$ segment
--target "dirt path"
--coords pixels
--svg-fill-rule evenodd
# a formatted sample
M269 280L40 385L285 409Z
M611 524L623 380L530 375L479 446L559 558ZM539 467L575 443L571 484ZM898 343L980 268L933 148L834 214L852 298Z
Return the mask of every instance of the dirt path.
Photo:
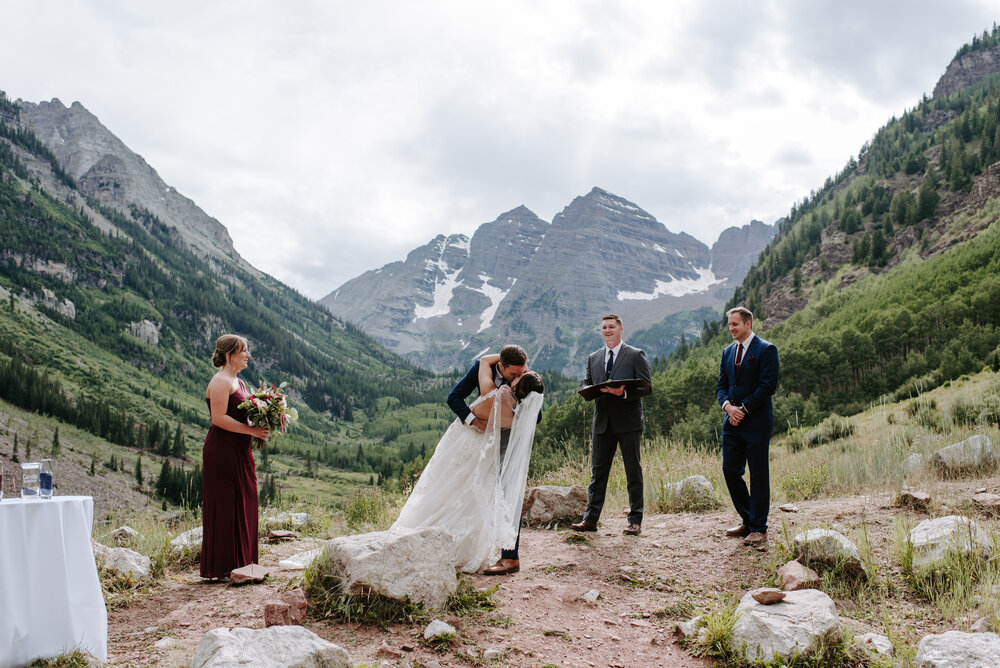
M739 596L774 574L770 550L755 550L722 535L722 529L734 523L734 513L726 510L711 513L646 516L641 537L624 537L625 517L606 518L599 532L585 535L586 543L574 544L568 531L523 530L521 546L522 572L502 577L472 576L476 587L500 586L493 599L498 607L494 612L461 618L444 618L459 630L452 651L438 655L418 642L424 626L393 625L385 631L369 626L308 621L306 627L348 650L354 664L416 666L504 665L509 666L663 666L671 668L712 665L707 660L694 658L676 643L671 628L692 607L712 607L729 596ZM187 664L205 631L221 626L263 628L263 602L294 585L299 573L276 569L280 558L312 547L307 541L262 547L261 564L275 569L263 585L239 587L201 582L195 568L171 577L152 596L128 608L109 612L109 660L115 666ZM799 513L787 514L772 508L771 541L779 540L782 521L793 531L838 524L851 531L866 526L875 560L891 571L894 517L906 511L892 505L888 496L799 502ZM895 614L917 618L906 641L915 645L921 635L955 626L912 601L901 601ZM934 493L941 497L968 498L973 488L988 485L993 492L1000 481L996 479L939 487ZM854 614L851 601L838 601L843 617L865 617L862 610ZM501 651L503 658L490 663L479 657L487 648ZM587 603L579 597L592 588L601 592L595 603ZM378 652L383 642L403 658ZM928 515L914 514L915 522Z

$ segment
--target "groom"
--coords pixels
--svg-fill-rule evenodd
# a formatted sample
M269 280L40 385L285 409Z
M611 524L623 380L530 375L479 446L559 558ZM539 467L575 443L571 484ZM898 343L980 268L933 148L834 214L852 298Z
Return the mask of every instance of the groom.
M483 431L487 428L487 420L475 417L467 403L468 398L478 391L479 386L478 379L480 361L477 359L466 375L452 390L448 397L447 402L452 411L465 423ZM499 387L503 384L509 384L527 372L527 354L519 345L508 345L501 348L499 361L492 366L494 387ZM501 551L501 557L496 564L484 569L484 575L504 575L519 572L519 529L514 549ZM507 445L510 430L501 430L501 458Z

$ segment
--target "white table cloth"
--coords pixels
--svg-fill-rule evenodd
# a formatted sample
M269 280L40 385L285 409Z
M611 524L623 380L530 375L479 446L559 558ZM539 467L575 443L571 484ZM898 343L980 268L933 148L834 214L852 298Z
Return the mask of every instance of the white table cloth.
M90 541L93 518L93 498L80 496L54 497L50 500L6 499L0 502L0 668L21 666L40 658L52 657L78 649L88 652L103 663L107 660L107 613Z

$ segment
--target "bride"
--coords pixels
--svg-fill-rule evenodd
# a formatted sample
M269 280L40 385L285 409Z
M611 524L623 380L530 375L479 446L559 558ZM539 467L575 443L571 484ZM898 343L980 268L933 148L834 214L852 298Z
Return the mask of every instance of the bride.
M483 432L456 419L442 437L392 528L440 527L449 531L455 542L455 563L463 572L475 572L495 562L500 549L513 549L518 539L520 515L537 417L542 404L544 390L541 377L531 370L508 384L495 389L490 367L499 359L499 355L486 355L480 361L479 384L481 396L469 407L476 416L488 420Z

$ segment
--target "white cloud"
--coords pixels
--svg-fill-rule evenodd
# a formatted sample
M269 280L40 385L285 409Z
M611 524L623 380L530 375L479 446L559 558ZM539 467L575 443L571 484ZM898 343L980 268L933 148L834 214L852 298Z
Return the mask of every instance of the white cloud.
M711 243L722 229L757 218L771 223L837 171L881 125L928 94L959 46L993 24L995 8L985 0L964 2L827 0L803 3L794 0L648 3L568 0L492 4L437 0L423 3L371 2L175 2L168 5L118 1L60 0L7 7L0 42L0 87L16 99L80 101L175 187L228 227L238 250L255 265L313 297L320 297L355 275L394 260L439 233L465 233L521 203L547 219L596 184L634 202L669 226Z

